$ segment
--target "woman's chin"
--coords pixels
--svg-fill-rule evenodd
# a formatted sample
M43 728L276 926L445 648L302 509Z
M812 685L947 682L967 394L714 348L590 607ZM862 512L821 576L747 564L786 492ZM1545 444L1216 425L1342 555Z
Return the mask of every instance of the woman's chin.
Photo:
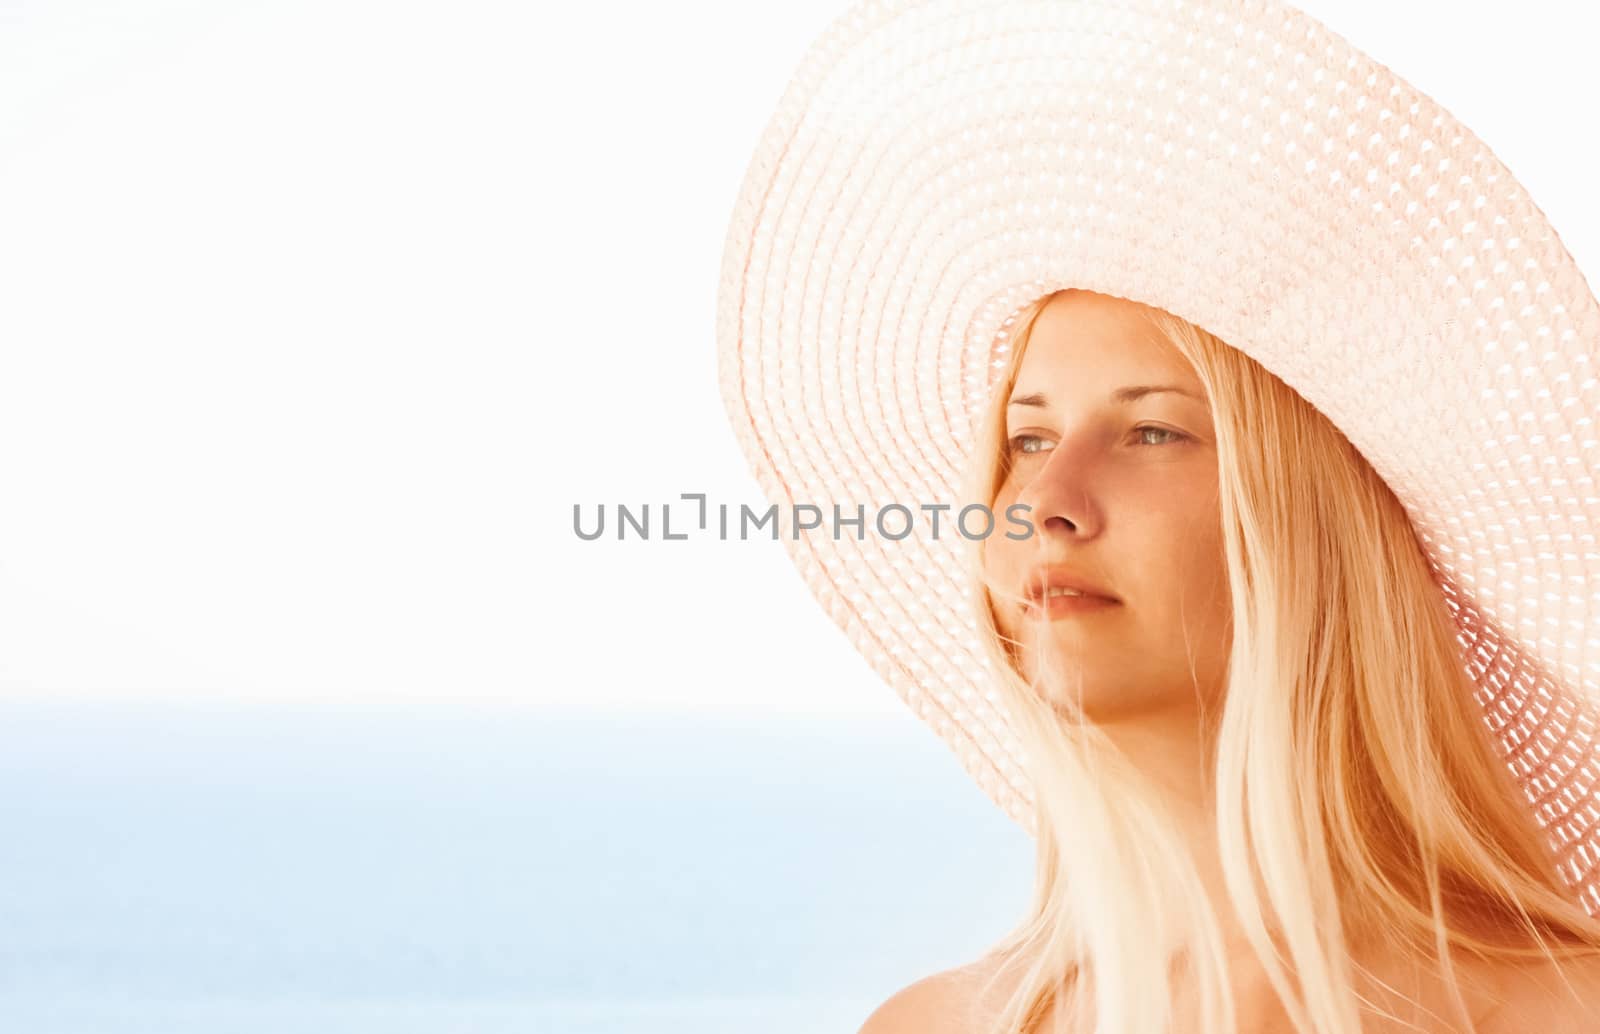
M1038 686L1038 692L1055 713L1064 720L1099 725L1124 724L1163 710L1160 702L1126 687L1088 678L1070 680L1048 679Z

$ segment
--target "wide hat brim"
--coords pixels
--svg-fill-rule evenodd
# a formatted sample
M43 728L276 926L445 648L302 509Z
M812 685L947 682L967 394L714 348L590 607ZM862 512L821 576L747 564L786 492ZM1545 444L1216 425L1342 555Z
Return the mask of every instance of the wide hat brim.
M972 619L959 535L887 537L872 530L872 515L891 502L914 507L958 500L979 415L1006 360L1008 318L1055 288L1083 288L1160 307L1207 329L1280 377L1343 430L1405 505L1451 600L1483 713L1585 906L1600 913L1600 756L1595 748L1600 681L1600 380L1600 306L1553 228L1499 159L1449 112L1312 18L1281 3L1045 0L905 0L860 3L836 20L807 53L758 145L734 207L719 287L718 330L722 395L740 443L769 501L867 513L867 532L782 534L804 582L873 667L952 748L981 788L1030 831L1032 792Z

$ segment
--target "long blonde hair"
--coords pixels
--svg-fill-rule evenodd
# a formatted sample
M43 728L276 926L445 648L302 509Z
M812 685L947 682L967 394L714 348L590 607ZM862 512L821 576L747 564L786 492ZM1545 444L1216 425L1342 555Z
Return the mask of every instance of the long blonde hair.
M1343 434L1311 404L1256 362L1199 327L1161 310L1146 308L1153 323L1192 364L1210 399L1217 445L1220 505L1233 628L1224 701L1213 733L1216 832L1231 905L1299 1034L1349 1034L1360 1029L1350 949L1354 939L1378 936L1436 964L1468 1031L1472 1027L1451 960L1453 949L1481 957L1554 958L1600 947L1600 924L1566 887L1482 720L1443 592L1401 503ZM1037 835L1035 890L1027 914L989 953L1010 989L989 1034L1030 1034L1052 1004L1093 1009L1096 1030L1150 1032L1170 1029L1173 959L1193 968L1205 1034L1235 1029L1226 951L1194 860L1158 790L1090 721L1067 721L1022 674L989 604L979 543L971 556L979 620L1031 770ZM977 436L968 498L993 504L1006 477L1004 408L1034 322L1052 294L1017 314L1009 361ZM1087 1031L1086 1013L1061 1010Z

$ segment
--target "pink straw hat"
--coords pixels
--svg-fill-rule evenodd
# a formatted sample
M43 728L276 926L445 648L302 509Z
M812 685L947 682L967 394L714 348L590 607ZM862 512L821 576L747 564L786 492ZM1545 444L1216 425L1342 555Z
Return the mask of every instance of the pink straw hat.
M1128 298L1180 315L1244 352L1300 393L1347 434L1407 508L1451 601L1483 714L1585 908L1600 914L1600 432L1600 306L1548 221L1492 151L1439 105L1313 19L1274 0L876 0L853 6L809 50L758 145L733 211L719 291L720 379L731 422L764 492L779 508L784 546L826 612L1004 810L1031 831L1031 790L971 614L960 535L899 534L872 527L889 503L916 508L958 500L977 423L1009 352L1008 319L1033 300L1065 286ZM816 505L831 523L804 535L789 518L796 504ZM847 520L866 513L866 531L831 526L835 503Z

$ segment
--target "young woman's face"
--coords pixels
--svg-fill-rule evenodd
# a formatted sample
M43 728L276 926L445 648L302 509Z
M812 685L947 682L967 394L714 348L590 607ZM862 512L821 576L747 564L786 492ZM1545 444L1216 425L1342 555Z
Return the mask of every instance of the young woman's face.
M1004 519L1006 506L1025 503L1034 532L1020 542L997 532L985 540L984 567L1001 633L1017 641L1024 670L1055 703L1078 699L1089 721L1114 722L1218 700L1225 672L1231 627L1220 527L1216 444L1204 389L1189 363L1129 301L1081 291L1054 296L1037 318L1008 400L1004 448L1011 464L994 505L998 529L1018 530ZM1116 601L1089 605L1056 599L1023 602L1042 567L1056 578L1083 580ZM1120 400L1117 394L1148 386L1179 388L1183 393L1160 391Z

